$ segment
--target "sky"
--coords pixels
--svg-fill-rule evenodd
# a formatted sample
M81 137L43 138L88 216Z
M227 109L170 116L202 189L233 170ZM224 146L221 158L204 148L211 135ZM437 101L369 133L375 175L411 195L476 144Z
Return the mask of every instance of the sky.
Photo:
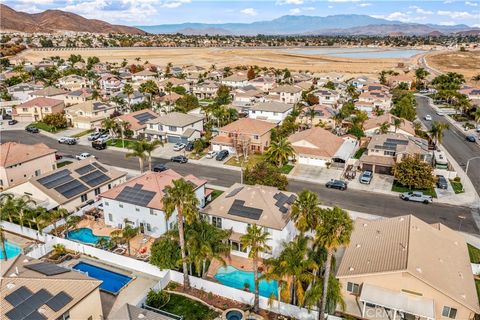
M58 9L75 13L88 18L100 19L111 23L127 25L148 25L173 24L187 22L218 23L241 22L247 23L256 21L271 20L286 15L296 15L325 16L339 14L363 14L395 21L418 23L430 23L446 25L463 24L480 28L480 0L460 1L447 0L435 1L401 1L379 0L374 1L364 0L259 0L255 1L211 0L207 1L199 0L0 0L0 2L9 6L16 10L32 13L40 12L49 9Z

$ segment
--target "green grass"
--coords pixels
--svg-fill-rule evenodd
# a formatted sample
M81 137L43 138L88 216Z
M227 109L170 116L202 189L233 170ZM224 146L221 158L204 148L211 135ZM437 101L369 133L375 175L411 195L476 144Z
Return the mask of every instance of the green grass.
M42 122L35 122L31 124L30 123L29 127L34 127L39 129L45 131L52 133L55 133L67 129L65 128L59 128L55 129L55 128L46 124Z
M480 262L480 249L473 246L469 244L467 244L469 254L471 263L479 264Z
M475 279L475 283L477 292L477 296L480 302L480 281L479 279Z
M214 190L211 195L212 199L212 201L219 197L223 192L224 191L218 190Z
M465 191L461 182L453 181L455 180L450 180L450 182L455 193L455 194L464 193Z
M211 320L215 319L219 314L205 305L199 302L180 295L170 294L170 299L168 303L160 309L170 313L184 317L184 320Z
M289 164L285 164L282 168L280 168L281 173L285 174L289 174L290 172L294 167L294 166Z
M354 156L354 159L360 159L360 158L366 150L366 148L362 148L358 149Z
M83 131L71 136L71 137L75 138L79 138L88 134L89 134L96 130L94 129L90 129Z
M110 146L118 147L119 148L123 148L123 146L122 139L112 139L107 141L107 145ZM137 142L133 140L129 140L125 139L124 142L125 148L133 147L133 145Z
M247 163L243 163L243 165L244 167L256 164L258 162L262 161L262 155L257 155L256 154L248 156L248 159ZM239 167L241 166L243 158L243 156L238 157L238 161L236 156L231 157L225 164L228 165Z
M404 186L401 184L396 180L395 180L392 186L391 192L392 191L401 193L405 192L418 191L423 192L423 194L433 196L431 197L437 198L436 192L435 191L433 187L428 189L418 189L412 188L414 189L409 189L408 187Z
M57 163L57 168L60 168L64 166L68 165L72 163L72 161L65 161Z

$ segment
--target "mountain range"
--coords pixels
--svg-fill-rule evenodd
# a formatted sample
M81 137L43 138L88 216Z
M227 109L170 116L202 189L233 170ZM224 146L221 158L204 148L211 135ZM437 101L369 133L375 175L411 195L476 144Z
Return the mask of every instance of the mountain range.
M35 32L52 33L60 31L88 32L93 33L115 33L138 34L145 34L146 32L134 27L118 25L114 25L100 20L91 19L87 19L76 14L59 10L47 10L41 13L31 14L14 10L6 5L0 4L0 30L5 31L18 31L31 33Z

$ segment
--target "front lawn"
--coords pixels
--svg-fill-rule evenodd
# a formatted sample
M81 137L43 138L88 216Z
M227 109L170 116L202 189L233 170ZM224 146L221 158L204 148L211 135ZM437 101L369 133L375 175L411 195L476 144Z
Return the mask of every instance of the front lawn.
M409 189L408 187L404 186L401 184L396 180L395 180L392 186L391 192L392 191L402 193L406 192L417 191L423 192L424 195L429 195L435 198L437 198L436 192L435 191L433 187L428 189L418 189L412 188L414 189Z
M111 139L107 141L107 145L110 146L118 147L119 148L123 148L123 144L122 139ZM128 148L133 147L136 142L137 141L124 139L124 144L125 148Z
M219 314L205 305L199 302L180 295L170 293L170 299L168 303L160 309L170 313L184 317L184 320L211 320L215 319Z
M46 131L51 133L55 133L67 129L65 128L55 128L46 124L42 122L34 122L27 126L37 128L40 130Z
M480 264L480 249L473 246L469 244L467 244L469 254L471 263Z
M256 163L261 161L263 160L262 155L257 155L256 154L248 156L247 163L243 162L243 167L251 166L256 164ZM243 156L238 157L238 160L236 156L233 156L224 164L234 166L240 167L242 163L243 159Z
M475 283L477 292L477 296L480 302L480 281L479 279L475 279Z
M280 168L281 173L285 174L289 174L290 172L294 167L294 166L289 164L285 164L282 168Z
M455 193L455 194L464 193L465 191L461 182L452 180L450 180L451 185Z
M89 134L96 130L94 129L90 129L83 131L73 135L71 137L75 138L79 138L88 134Z

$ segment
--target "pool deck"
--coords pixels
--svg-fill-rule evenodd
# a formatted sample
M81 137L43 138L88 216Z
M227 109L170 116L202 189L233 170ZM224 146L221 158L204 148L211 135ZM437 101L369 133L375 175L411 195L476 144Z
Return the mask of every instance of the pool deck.
M230 254L230 256L224 257L226 264L234 267L240 270L247 271L253 271L252 259L251 259ZM214 259L211 263L207 273L207 277L214 278L219 268L223 267L222 263L218 260ZM259 265L258 263L259 268L264 268L263 259L259 259Z
M90 219L83 219L77 224L76 228L87 228L91 229L93 234L97 236L109 236L112 231L118 230L118 229L107 226L105 224L103 220L97 220L97 221Z

